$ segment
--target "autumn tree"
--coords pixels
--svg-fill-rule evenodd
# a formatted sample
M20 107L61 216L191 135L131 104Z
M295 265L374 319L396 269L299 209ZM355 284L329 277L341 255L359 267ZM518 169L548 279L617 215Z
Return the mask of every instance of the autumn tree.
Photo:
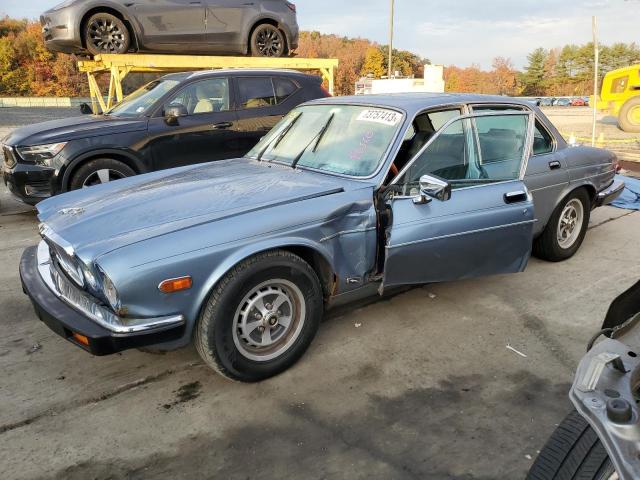
M490 77L493 88L498 95L516 95L517 79L517 72L509 58L497 57L493 59L492 65L493 69L490 73Z
M379 78L386 74L385 65L385 59L383 54L379 47L372 46L367 49L365 55L363 66L361 71L361 75L364 76L370 75L375 78Z

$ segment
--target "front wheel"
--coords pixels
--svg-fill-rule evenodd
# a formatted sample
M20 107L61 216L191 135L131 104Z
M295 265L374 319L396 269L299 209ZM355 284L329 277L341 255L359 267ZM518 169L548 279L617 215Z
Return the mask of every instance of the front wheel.
M92 55L107 54L121 54L125 53L129 50L131 43L130 33L122 20L115 16L105 12L100 12L93 15L87 20L84 31L84 39L86 48Z
M275 250L256 255L240 263L224 276L212 291L195 328L195 345L200 355L207 364L221 374L231 379L248 382L263 380L284 371L296 362L308 348L318 329L323 311L323 300L322 289L316 273L303 259L287 251Z
M101 184L135 175L135 171L124 163L114 159L106 158L100 158L89 161L78 168L73 175L69 186L69 190L75 190Z
M581 188L572 192L560 202L553 213L548 223L540 237L536 239L533 248L534 255L542 259L554 262L565 260L573 256L580 247L586 234L590 217L591 201L586 190Z
M640 96L634 97L626 101L620 109L618 121L620 128L624 131L630 133L640 133Z
M539 454L526 477L527 480L614 480L618 477L604 447L595 432L584 419L574 410L568 415L556 429Z

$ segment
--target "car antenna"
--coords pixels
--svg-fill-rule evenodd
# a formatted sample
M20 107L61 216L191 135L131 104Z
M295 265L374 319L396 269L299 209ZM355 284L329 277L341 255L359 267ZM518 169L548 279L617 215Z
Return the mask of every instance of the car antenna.
M328 129L332 122L335 115L335 113L332 113L325 124L321 129L295 158L291 164L291 168L295 169L299 161L310 146L315 142L312 152L316 152L318 146L324 135Z
M277 137L275 137L273 141L267 143L267 145L261 150L256 158L257 161L262 161L263 156L269 148L275 149L290 130L298 120L302 116L303 112L299 112L295 118L291 120L288 124Z

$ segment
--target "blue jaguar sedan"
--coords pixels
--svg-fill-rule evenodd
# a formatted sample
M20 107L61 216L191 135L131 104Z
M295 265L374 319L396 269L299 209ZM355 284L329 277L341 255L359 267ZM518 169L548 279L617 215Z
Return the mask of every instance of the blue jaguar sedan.
M591 210L617 197L624 185L613 180L618 160L609 151L586 147L570 147L537 107L523 101L475 95L405 94L399 95L329 98L306 103L290 112L243 158L160 171L68 193L43 201L38 206L42 242L24 252L20 266L23 286L41 320L62 337L98 356L140 346L169 351L194 342L204 361L227 378L256 382L284 371L302 356L317 332L324 309L394 287L522 271L532 253L554 262L571 257L583 242Z

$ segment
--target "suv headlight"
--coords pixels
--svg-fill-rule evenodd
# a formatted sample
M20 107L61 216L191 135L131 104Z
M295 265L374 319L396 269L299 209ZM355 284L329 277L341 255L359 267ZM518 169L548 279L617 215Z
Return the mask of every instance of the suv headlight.
M51 161L65 146L67 142L62 142L58 143L32 146L18 147L17 150L21 158L27 162L34 163L45 166L51 166Z
M102 272L103 277L102 282L103 292L106 299L107 299L114 311L118 310L120 306L120 302L117 291L114 284L105 272Z
M97 286L97 281L95 276L90 267L80 261L80 262L82 273L86 283L93 289L95 290Z

